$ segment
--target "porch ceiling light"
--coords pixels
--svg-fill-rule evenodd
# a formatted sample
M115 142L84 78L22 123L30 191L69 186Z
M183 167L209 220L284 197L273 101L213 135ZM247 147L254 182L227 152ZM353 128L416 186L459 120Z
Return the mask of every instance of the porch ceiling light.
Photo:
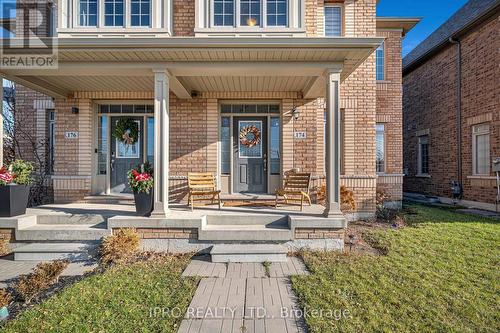
M246 22L248 26L252 27L256 25L257 24L257 20L254 18L248 18Z
M300 111L294 106L292 109L292 115L295 120L299 120L298 119L300 115Z

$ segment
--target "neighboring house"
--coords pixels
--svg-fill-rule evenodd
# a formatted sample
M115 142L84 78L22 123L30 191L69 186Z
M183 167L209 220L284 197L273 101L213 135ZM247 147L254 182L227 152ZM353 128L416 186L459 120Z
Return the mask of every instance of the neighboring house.
M326 184L327 213L338 214L340 184L351 189L357 202L356 217L373 217L376 209L376 190L384 190L394 204L399 205L402 198L403 163L402 152L402 79L401 39L420 19L376 17L376 0L315 1L301 0L66 0L57 2L57 34L59 41L59 64L57 69L24 71L4 68L0 74L17 82L17 109L32 116L26 125L51 142L48 150L55 202L81 201L91 195L120 194L127 192L126 173L133 165L149 160L156 166L156 207L161 211L170 202L185 200L185 185L187 172L209 171L215 174L222 193L272 193L281 185L286 172L293 169L312 173L314 195ZM130 149L126 149L111 136L118 119L131 118L140 124L140 140ZM240 130L249 125L257 126L261 134L261 142L251 149L238 145ZM170 184L170 197L166 197L166 184Z
M461 196L466 204L472 204L486 208L493 208L497 194L495 173L493 171L493 160L500 158L500 90L499 79L500 75L499 38L499 22L500 0L471 0L403 59L404 107L404 152L405 170L404 191L448 198L453 198L451 182L458 182L462 190Z

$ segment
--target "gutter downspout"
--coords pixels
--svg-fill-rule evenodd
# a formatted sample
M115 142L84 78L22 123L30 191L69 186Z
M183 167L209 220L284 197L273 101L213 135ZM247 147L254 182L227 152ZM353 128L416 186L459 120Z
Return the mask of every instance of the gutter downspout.
M457 127L457 175L458 181L460 188L460 196L461 198L463 186L462 185L462 148L462 97L461 91L462 81L462 68L461 61L462 63L461 43L459 39L455 39L451 36L448 41L452 44L457 45L457 111L456 109L457 121L456 125Z

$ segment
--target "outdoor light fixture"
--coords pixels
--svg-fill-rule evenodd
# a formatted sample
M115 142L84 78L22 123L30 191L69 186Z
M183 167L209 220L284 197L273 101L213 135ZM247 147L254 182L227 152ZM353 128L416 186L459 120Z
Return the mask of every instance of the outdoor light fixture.
M299 120L298 119L300 115L300 111L294 106L292 109L292 115L295 120Z
M246 22L248 26L252 27L256 25L257 24L257 20L254 18L248 18Z

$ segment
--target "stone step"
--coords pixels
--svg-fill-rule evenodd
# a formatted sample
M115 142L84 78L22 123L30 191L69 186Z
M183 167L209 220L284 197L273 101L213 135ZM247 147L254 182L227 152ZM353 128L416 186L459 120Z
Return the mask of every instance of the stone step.
M95 253L99 243L97 242L73 242L69 243L31 243L17 247L13 250L14 256L14 260L19 261L47 261L59 259L65 259L73 262L76 261L88 261Z
M58 225L60 224L65 225L94 225L106 222L108 218L114 215L107 216L99 214L63 214L40 215L37 216L37 225Z
M281 227L288 227L288 217L285 215L261 215L249 217L248 215L226 215L220 214L218 215L207 215L207 225L265 225Z
M111 234L111 231L107 229L105 223L94 225L78 225L55 224L51 225L47 224L38 224L34 226L16 230L16 241L81 241L98 240L107 235Z
M266 225L204 225L199 232L199 240L214 241L287 241L292 239L292 233L289 228L282 226L279 227Z
M132 204L134 203L134 199L132 195L127 196L127 195L122 196L116 195L98 195L94 196L87 196L82 200L78 201L82 203L93 204Z
M278 244L218 244L213 246L210 252L212 261L217 263L226 262L287 262L287 248Z

